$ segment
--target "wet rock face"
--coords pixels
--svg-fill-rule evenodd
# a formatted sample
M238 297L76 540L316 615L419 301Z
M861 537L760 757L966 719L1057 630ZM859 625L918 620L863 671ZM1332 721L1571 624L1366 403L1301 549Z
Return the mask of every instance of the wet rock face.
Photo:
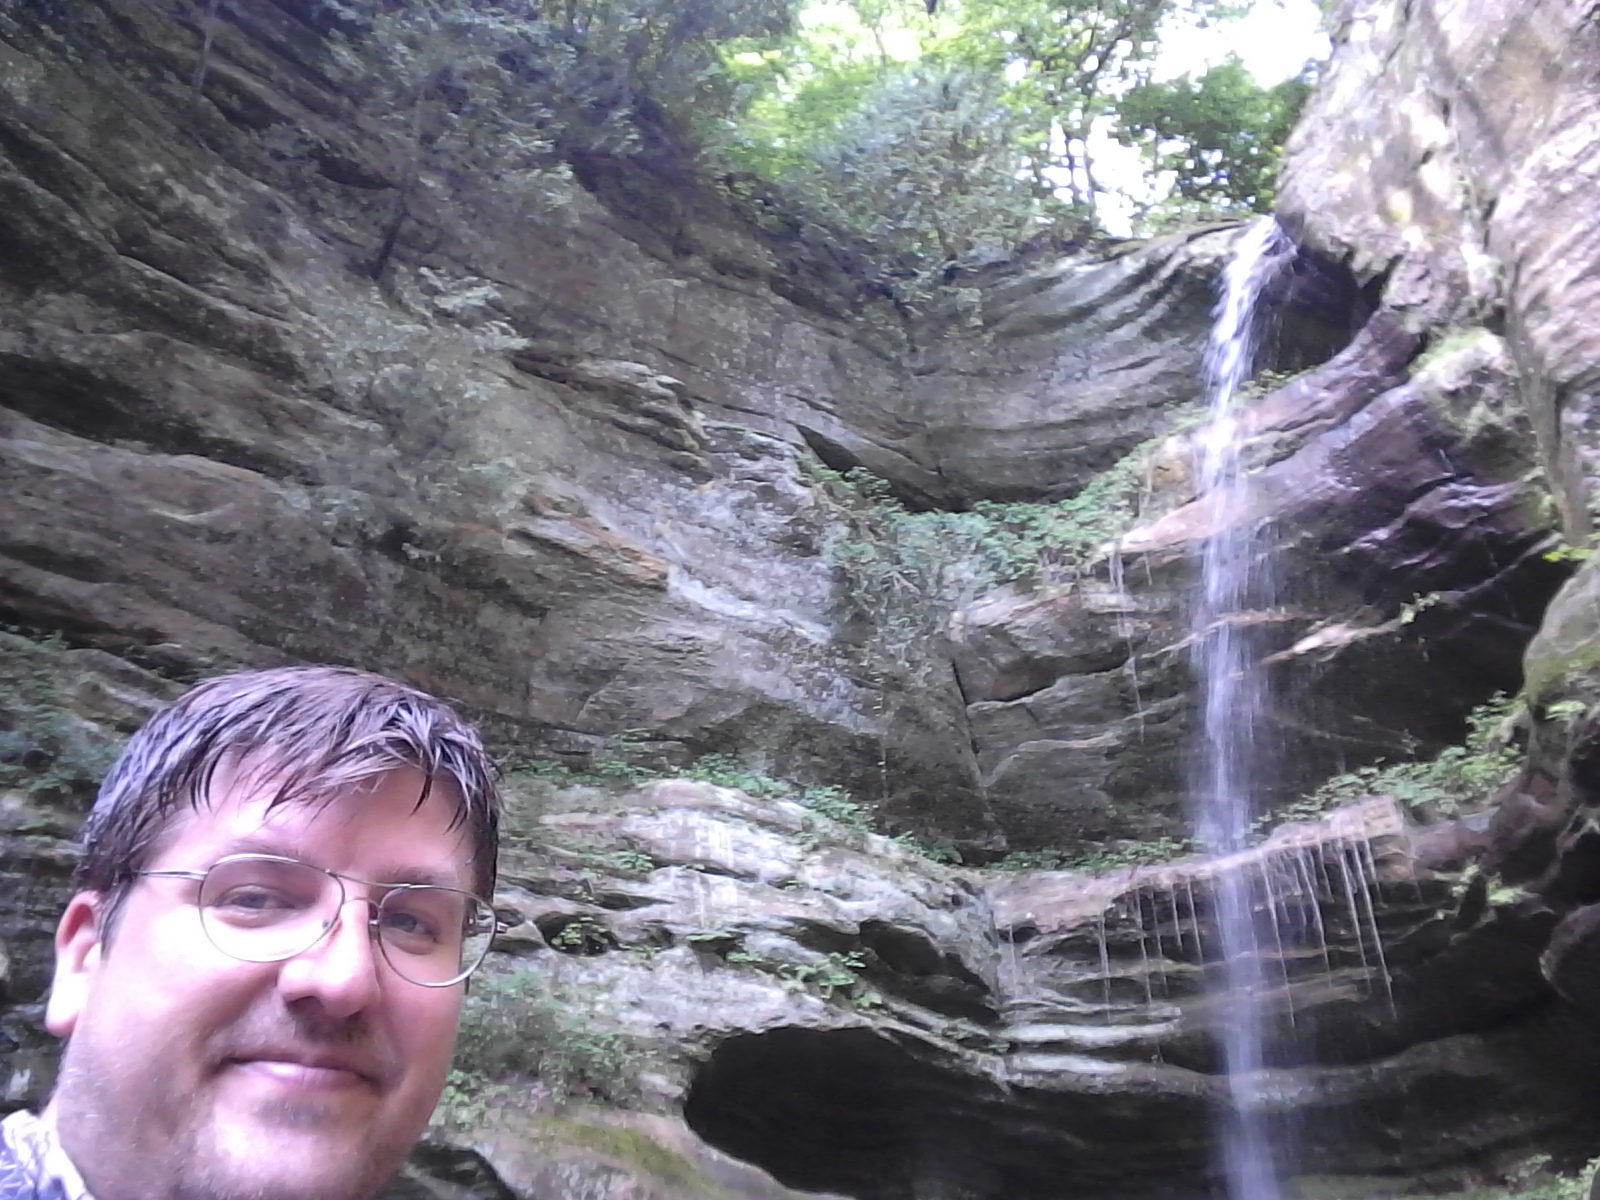
M1451 879L1419 866L1412 832L1391 802L1375 800L1316 826L1289 827L1236 862L1196 861L1101 876L1035 872L987 884L995 974L989 1042L954 1045L891 1019L843 1029L793 1025L739 1032L718 1041L690 1084L684 1111L689 1122L714 1144L765 1166L788 1185L872 1197L953 1196L1161 1195L1192 1188L1215 1171L1213 1121L1226 1092L1218 1067L1216 996L1205 986L1219 970L1211 922L1212 882L1221 869L1245 870L1261 910L1272 915L1265 1003L1274 1016L1272 1056L1262 1084L1280 1139L1294 1138L1303 1120L1314 1123L1316 1142L1301 1148L1304 1171L1399 1176L1454 1169L1575 1133L1597 1094L1584 1073L1600 1051L1578 1015L1555 1002L1536 965L1552 920L1536 911L1468 911Z
M1600 113L1593 82L1600 55L1591 5L1562 3L1405 5L1359 0L1343 7L1333 63L1288 149L1280 201L1286 218L1302 237L1382 290L1384 302L1437 345L1456 343L1462 328L1485 327L1502 336L1515 402L1523 410L1562 532L1584 560L1595 511L1597 358L1600 336L1591 282L1600 254L1594 186ZM1594 838L1596 661L1592 648L1600 603L1592 561L1585 561L1552 602L1524 661L1530 741L1528 767L1493 819L1489 861L1506 881L1529 890L1558 925L1545 956L1544 972L1574 1005L1591 1006L1596 943L1593 906L1600 898Z
M480 1107L448 1110L388 1197L533 1195L578 1188L609 1200L685 1200L722 1196L783 1200L798 1189L885 1200L939 1194L978 1200L1039 1200L1056 1195L1163 1197L1211 1176L1214 1114L1223 1097L1210 977L1217 973L1210 887L1223 864L1198 860L1095 877L1065 872L995 875L940 866L891 841L841 826L799 805L686 780L627 787L561 787L514 775L496 908L506 926L469 999L466 1068L483 1052L482 1011L499 1011L495 1074L466 1085ZM1544 907L1486 907L1453 875L1476 843L1410 829L1390 803L1375 800L1315 826L1291 827L1241 858L1279 932L1268 968L1277 1039L1268 1090L1286 1132L1308 1110L1334 1130L1306 1152L1309 1171L1442 1175L1568 1137L1595 1104L1600 1053L1587 1026L1554 998L1537 964L1556 917ZM38 1099L49 1078L50 1042L33 1025L46 946L23 942L0 1034L27 1033L21 1048L4 1044L8 1105ZM57 899L30 863L49 847L70 860L69 844L17 826L7 852L28 886L7 888L9 932Z
M956 280L943 307L908 325L851 252L761 230L681 170L591 155L543 181L540 198L441 177L397 226L391 134L353 104L320 27L280 4L235 4L216 22L205 88L192 88L200 32L143 0L118 0L55 23L30 9L9 17L0 119L7 138L0 313L0 618L109 652L174 679L227 666L299 660L352 661L461 699L505 741L576 764L606 756L619 733L648 729L651 762L671 767L708 750L734 750L770 773L841 784L873 797L890 821L978 851L1177 832L1187 711L1185 530L1071 596L999 594L957 620L955 655L965 690L911 693L861 647L826 548L841 531L804 473L810 462L866 466L923 506L1068 495L1131 446L1163 433L1195 393L1213 278L1233 233L1219 228ZM1438 412L1438 391L1355 407L1397 381L1405 352L1370 336L1353 360L1305 382L1278 408L1279 523L1313 522L1292 569L1311 589L1264 653L1288 652L1315 631L1290 684L1337 729L1314 769L1392 749L1399 735L1435 745L1467 703L1504 682L1542 588L1516 562L1535 520L1505 514L1521 430L1500 418L1499 381L1462 383L1464 433ZM1282 325L1275 367L1318 363L1346 342L1374 299L1337 260L1307 253L1271 299ZM1427 607L1400 637L1370 632L1433 592L1474 594L1465 605ZM1476 404L1507 442L1482 466ZM1416 688L1395 692L1384 673L1427 657ZM1421 655L1424 632L1449 653Z
M1551 605L1542 629L1529 647L1526 658L1529 736L1528 762L1515 795L1501 805L1490 828L1493 861L1502 877L1539 897L1556 923L1542 961L1543 973L1568 1001L1592 1016L1600 1002L1600 876L1600 695L1600 573L1593 559L1586 560Z
M1189 397L1225 230L1171 238L957 288L955 308L910 330L849 253L761 231L684 174L590 156L534 198L441 177L397 226L391 135L353 105L319 26L294 7L237 4L215 22L204 89L192 88L200 31L143 0L118 0L57 22L30 8L9 16L0 119L7 141L0 291L0 616L179 678L225 666L304 660L350 662L399 675L464 701L509 740L580 763L622 730L650 729L659 762L732 747L779 773L867 787L896 819L971 844L1004 841L979 793L957 698L883 696L842 616L826 545L835 530L803 474L814 451L834 466L865 465L923 504L960 505L980 496L1062 496L1128 446L1160 432ZM1291 303L1323 338L1337 304Z
M852 251L762 230L681 169L589 155L540 181L538 197L441 174L397 225L393 133L359 108L317 21L293 6L241 3L214 21L203 89L193 89L202 32L145 0L120 0L56 21L31 8L8 16L0 120L6 139L0 283L0 617L180 678L221 667L298 660L346 661L402 676L465 702L507 740L581 764L623 730L648 729L660 764L733 748L772 772L839 783L873 794L893 821L976 847L1006 842L978 785L963 706L954 694L904 696L876 680L844 613L826 546L837 531L803 473L815 454L834 467L864 465L921 505L1067 495L1129 447L1163 432L1191 398L1226 227L958 281L947 307L908 326ZM1316 361L1343 341L1364 302L1337 271L1308 267L1281 299L1292 361Z
M1552 481L1568 537L1581 540L1589 530L1597 449L1597 325L1590 281L1600 252L1592 179L1600 154L1600 104L1592 85L1600 54L1589 6L1562 2L1432 3L1421 7L1382 0L1354 0L1341 10L1334 59L1288 148L1279 206L1293 229L1318 249L1353 266L1363 280L1385 279L1385 301L1435 330L1487 321L1506 333L1545 471Z
M963 303L923 335L944 334L922 353L913 396L925 458L936 465L954 501L1059 499L1077 492L1087 478L1170 426L1170 411L1198 398L1201 354L1210 320L1212 282L1226 258L1232 228L1173 237L1111 257L1083 255L956 293Z
M1446 854L1440 831L1415 831L1388 800L1344 810L1321 825L1288 827L1235 863L1199 860L1096 877L1061 872L992 877L947 869L829 825L801 809L695 783L665 783L610 798L571 791L548 799L542 825L565 848L508 856L509 879L498 906L521 917L502 945L513 966L558 995L606 996L605 1024L657 1039L657 1096L712 1145L762 1167L788 1187L878 1198L941 1194L1013 1200L1062 1194L1160 1196L1214 1171L1213 1118L1223 1098L1211 977L1218 972L1210 886L1222 868L1245 869L1276 929L1268 970L1275 1046L1265 1087L1285 1138L1307 1112L1320 1130L1304 1169L1347 1174L1446 1173L1574 1134L1597 1098L1590 1075L1600 1050L1578 1016L1555 999L1537 964L1554 920L1547 911L1474 905L1459 885L1460 849ZM654 869L623 879L577 848L626 846ZM855 964L834 984L822 973L824 956ZM601 932L582 940L561 932L580 919Z
M1387 311L1373 318L1348 349L1257 402L1243 417L1251 472L1239 519L1254 531L1254 556L1277 582L1259 610L1236 617L1272 677L1280 771L1265 781L1268 801L1292 799L1330 774L1382 757L1406 756L1457 741L1464 713L1496 692L1518 689L1522 651L1570 566L1544 558L1552 543L1505 342L1482 330L1418 358L1418 339ZM989 597L956 615L953 654L984 782L999 822L1019 845L1181 835L1186 831L1187 752L1196 729L1189 602L1199 547L1216 531L1187 474L1188 446L1174 440L1152 504L1160 514L1123 535L1114 561L1073 586Z
M1238 230L1232 225L1178 234L1102 254L1069 256L1023 272L1008 268L997 280L974 279L955 289L946 309L914 331L923 347L916 359L908 409L921 429L915 441L920 459L934 465L946 484L945 503L964 505L976 500L1056 500L1074 495L1089 477L1172 427L1172 413L1202 399L1202 355L1211 323L1216 280ZM1307 252L1266 299L1274 311L1274 338L1262 366L1275 370L1299 370L1325 361L1345 347L1370 312L1372 302L1346 270Z
M271 2L234 5L214 21L204 89L193 88L201 31L155 3L120 1L6 14L0 153L0 313L0 620L105 650L177 679L222 667L302 660L358 663L462 700L507 739L581 763L621 730L650 729L660 762L733 747L777 772L846 783L891 773L887 801L945 815L952 835L990 837L961 747L958 710L936 700L886 706L839 626L826 516L804 478L798 419L842 442L845 427L874 429L874 467L935 489L932 474L896 449L902 382L894 310L842 261L762 233L688 181L655 181L656 206L636 211L640 165L588 163L579 182L552 173L540 198L438 178L397 227L390 136L355 106L322 28ZM378 281L369 269L393 229L400 235Z

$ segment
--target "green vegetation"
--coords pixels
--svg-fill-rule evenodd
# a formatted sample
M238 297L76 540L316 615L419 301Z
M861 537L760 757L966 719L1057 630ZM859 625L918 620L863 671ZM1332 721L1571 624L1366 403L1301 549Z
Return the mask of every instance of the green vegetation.
M326 0L323 7L339 23L333 53L355 105L381 133L378 166L393 198L384 237L367 270L375 278L382 277L407 221L434 199L487 181L503 196L544 205L563 204L573 157L588 154L627 156L691 145L694 125L712 125L734 112L739 92L718 51L732 38L756 47L791 31L794 0L565 0L534 6L473 0L419 0L376 8ZM278 158L319 158L328 150L314 137L273 127L264 138L268 150Z
M861 974L868 964L861 951L831 952L814 961L802 962L775 959L745 948L739 935L725 930L689 936L688 941L702 943L719 952L725 962L750 968L815 993L825 1000L838 999L854 1005L870 1007L881 1003L881 997L863 985Z
M886 482L860 468L843 473L815 466L810 469L850 531L831 547L832 559L849 575L852 592L959 603L993 587L1008 584L1036 586L1075 581L1112 552L1115 541L1141 518L1152 456L1164 438L1142 444L1091 480L1075 496L1051 503L978 501L968 512L915 512L897 500Z
M516 758L508 769L505 788L506 818L501 829L504 844L531 848L545 843L547 835L536 833L543 798L524 786L529 780L557 787L586 786L609 787L628 786L659 779L691 779L737 789L753 797L783 799L797 803L843 831L860 835L876 832L874 807L835 785L806 785L746 766L731 754L709 753L682 768L636 763L625 757L633 750L645 749L635 732L608 739L587 769L579 770L556 762ZM562 849L580 860L579 878L591 882L599 873L646 875L657 865L648 855L629 849L602 849L566 844ZM907 851L943 864L960 864L960 854L948 845L927 845L909 833L884 835ZM813 822L800 840L814 850L826 837L825 828Z
M503 202L549 208L569 202L573 166L605 157L700 165L757 224L816 237L828 226L856 234L878 257L903 300L927 294L948 265L970 254L1003 255L1032 238L1097 236L1100 202L1109 192L1090 147L1113 137L1138 150L1151 188L1139 187L1145 228L1180 217L1270 210L1278 150L1305 94L1304 81L1263 89L1234 61L1192 79L1155 83L1150 74L1163 38L1238 11L1228 0L944 0L932 13L912 0L567 0L535 6L467 0L427 0L378 8L326 0L321 7L336 26L330 65L371 127L379 131L371 164L349 167L389 186L386 228L367 271L382 278L409 220L425 219L432 203L487 182ZM280 160L328 161L331 149L311 134L274 127L262 134L264 149Z
M1195 79L1187 76L1168 82L1138 84L1118 100L1118 137L1126 144L1140 146L1155 172L1171 172L1173 183L1170 196L1152 206L1144 218L1153 225L1271 211L1282 147L1311 89L1305 74L1263 90L1237 59L1231 59Z
M963 864L964 860L962 855L956 847L946 842L927 843L910 834L902 833L891 836L890 840L911 852L930 861L946 865L958 866Z
M1220 0L949 0L933 8L889 0L815 1L801 7L791 34L756 44L728 43L724 60L749 97L729 124L721 154L741 170L778 182L833 219L921 266L924 277L969 252L1004 252L1032 235L1089 236L1098 229L1098 201L1108 192L1090 145L1105 134L1139 150L1158 198L1139 200L1147 227L1185 216L1270 212L1279 150L1309 88L1304 78L1262 89L1236 60L1214 67L1198 78L1155 83L1150 72L1163 38L1239 11Z
M1515 717L1520 700L1500 694L1477 708L1467 717L1468 735L1463 745L1448 747L1430 760L1377 764L1333 777L1303 799L1264 818L1263 827L1291 821L1315 819L1332 809L1374 794L1390 794L1408 808L1427 809L1440 816L1452 816L1481 807L1494 790L1509 780L1520 764L1521 754L1506 738L1506 727Z
M1199 849L1193 838L1162 837L1144 841L1124 841L1080 855L1064 863L1063 869L1093 873L1103 873L1116 870L1167 863L1198 853Z
M68 693L84 676L66 656L67 644L60 636L29 636L20 631L0 629L0 788L15 788L37 796L87 803L121 750L121 737L79 718L71 711Z
M1049 871L1064 870L1068 869L1069 856L1063 852L1054 850L1020 850L1010 852L1002 858L989 865L987 869L1004 872Z
M486 1111L515 1099L519 1080L537 1079L555 1098L586 1097L625 1107L639 1098L638 1075L647 1062L643 1041L606 1025L596 1009L601 997L554 987L548 978L528 970L495 976L485 971L475 976L464 1004L453 1069L437 1121L445 1125L465 1126L481 1122Z
M933 648L951 612L1001 585L1035 587L1075 582L1114 552L1115 541L1141 518L1156 440L1140 446L1093 479L1074 496L1054 503L978 503L968 512L916 512L897 500L886 482L859 468L843 474L813 465L812 474L843 531L828 550L843 579L842 591L871 631L870 659L882 671L905 677L907 685L929 690L938 686L934 676L947 667Z
M794 0L561 0L536 6L475 0L420 0L376 10L325 0L341 19L335 52L358 84L356 100L367 113L389 129L397 149L397 181L415 186L414 172L436 167L480 169L498 181L514 182L517 171L554 165L573 152L624 154L645 150L642 138L683 138L695 122L713 122L730 116L741 102L736 79L724 65L719 47L736 39L742 47L759 47L793 32Z
M588 856L598 868L613 873L644 875L649 873L655 869L656 863L649 855L635 851L623 849L592 854Z
M1575 1172L1559 1171L1552 1169L1550 1155L1536 1155L1510 1168L1502 1185L1461 1192L1429 1195L1425 1200L1587 1200L1592 1179L1600 1167L1600 1159L1594 1159ZM1422 1196L1394 1198L1396 1200L1424 1200Z
M787 190L833 223L865 237L872 245L906 262L913 285L901 289L908 297L947 263L975 249L1002 255L1034 231L1041 214L1066 211L1017 175L1017 125L1003 101L1003 86L998 76L964 65L911 65L886 72L837 118L836 124L802 156L789 151L790 140L777 128L766 133L775 142L743 157L752 166L781 147L801 162L777 177ZM859 66L847 66L844 79L852 83L860 77Z
M1593 556L1596 547L1600 545L1600 534L1591 536L1586 545L1573 545L1564 541L1542 554L1544 561L1555 563L1583 563Z
M1318 820L1334 809L1372 795L1391 795L1408 808L1448 818L1481 808L1495 790L1508 781L1521 765L1521 753L1508 740L1508 726L1515 718L1521 699L1498 695L1472 711L1467 719L1468 733L1463 745L1447 747L1429 760L1375 764L1331 778L1310 794L1261 818L1256 825L1256 836L1265 836L1275 827L1289 822ZM1123 841L1075 855L1049 850L1015 851L989 868L1002 871L1069 870L1098 874L1126 868L1170 862L1198 852L1194 839L1169 837L1140 841ZM1565 701L1546 706L1544 718L1572 722L1585 715L1589 706L1577 701Z
M604 926L592 918L581 916L567 922L549 938L549 945L556 950L572 954L587 955L600 953L615 946L615 940Z
M1194 839L1163 837L1146 841L1124 840L1074 854L1053 850L1034 850L1014 851L991 865L986 869L1004 872L1044 871L1070 871L1095 874L1172 862L1199 852Z
M582 770L554 760L528 758L512 751L503 758L507 776L521 776L562 786L622 784L635 783L666 777L659 768L642 761L652 753L650 743L654 736L649 730L629 729L604 737Z

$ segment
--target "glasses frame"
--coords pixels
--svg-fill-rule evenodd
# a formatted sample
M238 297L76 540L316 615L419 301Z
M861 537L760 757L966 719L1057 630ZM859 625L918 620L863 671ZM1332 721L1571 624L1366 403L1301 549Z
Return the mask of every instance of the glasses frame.
M201 927L208 941L220 953L241 962L258 963L286 962L316 947L344 920L344 909L352 899L345 888L346 881L384 890L381 898L362 897L354 898L371 906L371 915L366 922L369 933L383 959L398 977L413 985L428 988L452 987L468 979L485 961L495 935L502 930L491 903L472 892L431 884L385 883L360 879L286 856L255 853L228 855L204 870L141 870L131 873L136 877L185 879L200 883L193 905L200 913ZM199 899L206 880L218 867L243 861L261 861L291 864L316 871L333 879L338 887L340 900L333 919L325 922L320 932L305 945L291 952L263 958L246 958L219 945L212 933ZM463 896L481 907L492 923L490 934L477 958L457 975L445 981L428 983L411 978L390 956L381 931L380 919L385 905L391 896L421 889L449 892Z

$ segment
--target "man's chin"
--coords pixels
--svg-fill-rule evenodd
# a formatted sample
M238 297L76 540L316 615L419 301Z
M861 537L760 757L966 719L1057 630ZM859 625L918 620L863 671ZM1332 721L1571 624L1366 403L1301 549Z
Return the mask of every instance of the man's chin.
M284 1101L258 1110L245 1120L221 1120L213 1129L209 1145L195 1145L191 1169L197 1173L195 1194L210 1200L366 1200L377 1192L403 1161L404 1153L388 1153L371 1142L372 1126L351 1126L337 1111L329 1112L325 1101Z
M364 1200L374 1194L401 1164L410 1141L393 1150L398 1139L383 1139L380 1097L370 1085L331 1087L282 1087L251 1072L224 1072L209 1122L192 1148L193 1162L205 1186L197 1194L218 1200Z

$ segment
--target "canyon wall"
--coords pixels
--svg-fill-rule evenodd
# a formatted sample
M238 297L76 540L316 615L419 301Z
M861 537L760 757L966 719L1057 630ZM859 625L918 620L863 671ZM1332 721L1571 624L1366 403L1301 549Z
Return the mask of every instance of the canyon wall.
M38 1100L53 1058L37 1019L77 821L117 741L191 680L228 667L318 659L384 670L458 700L523 764L670 773L706 753L729 754L748 773L849 788L880 824L988 860L1014 848L1071 849L1182 835L1191 690L1188 552L1208 534L1183 431L1230 225L967 272L913 309L850 238L752 205L674 153L581 154L515 181L439 169L407 185L393 128L364 107L321 5L240 0L208 17L180 0L75 0L0 11L0 896L4 1104ZM1357 0L1339 14L1335 57L1287 154L1282 217L1307 248L1274 302L1286 320L1273 367L1300 375L1259 400L1249 421L1262 551L1283 557L1292 587L1269 621L1282 728L1299 755L1283 798L1337 769L1452 744L1473 705L1528 678L1527 766L1489 809L1459 826L1373 834L1393 872L1374 885L1400 949L1387 996L1345 930L1325 971L1284 980L1288 1005L1317 1036L1279 1080L1286 1113L1310 1101L1349 1127L1309 1160L1315 1171L1455 1182L1537 1148L1587 1155L1597 1100L1584 1004L1592 1002L1600 564L1588 556L1595 457L1597 29L1593 3ZM1158 918L1206 865L1094 881L1069 872L1002 878L944 865L786 802L695 784L560 789L518 782L503 906L516 917L488 976L555 990L605 1037L637 1039L639 1093L618 1098L590 1079L563 1093L518 1075L517 1134L469 1122L420 1156L408 1187L535 1195L580 1179L609 1200L824 1189L887 1199L1096 1193L1157 1196L1202 1169L1218 1080L1204 1025L1204 914ZM834 552L859 526L827 475L862 466L920 513L1070 497L1137 448L1143 477L1138 519L1082 578L1005 585L956 603L913 661L886 661Z

